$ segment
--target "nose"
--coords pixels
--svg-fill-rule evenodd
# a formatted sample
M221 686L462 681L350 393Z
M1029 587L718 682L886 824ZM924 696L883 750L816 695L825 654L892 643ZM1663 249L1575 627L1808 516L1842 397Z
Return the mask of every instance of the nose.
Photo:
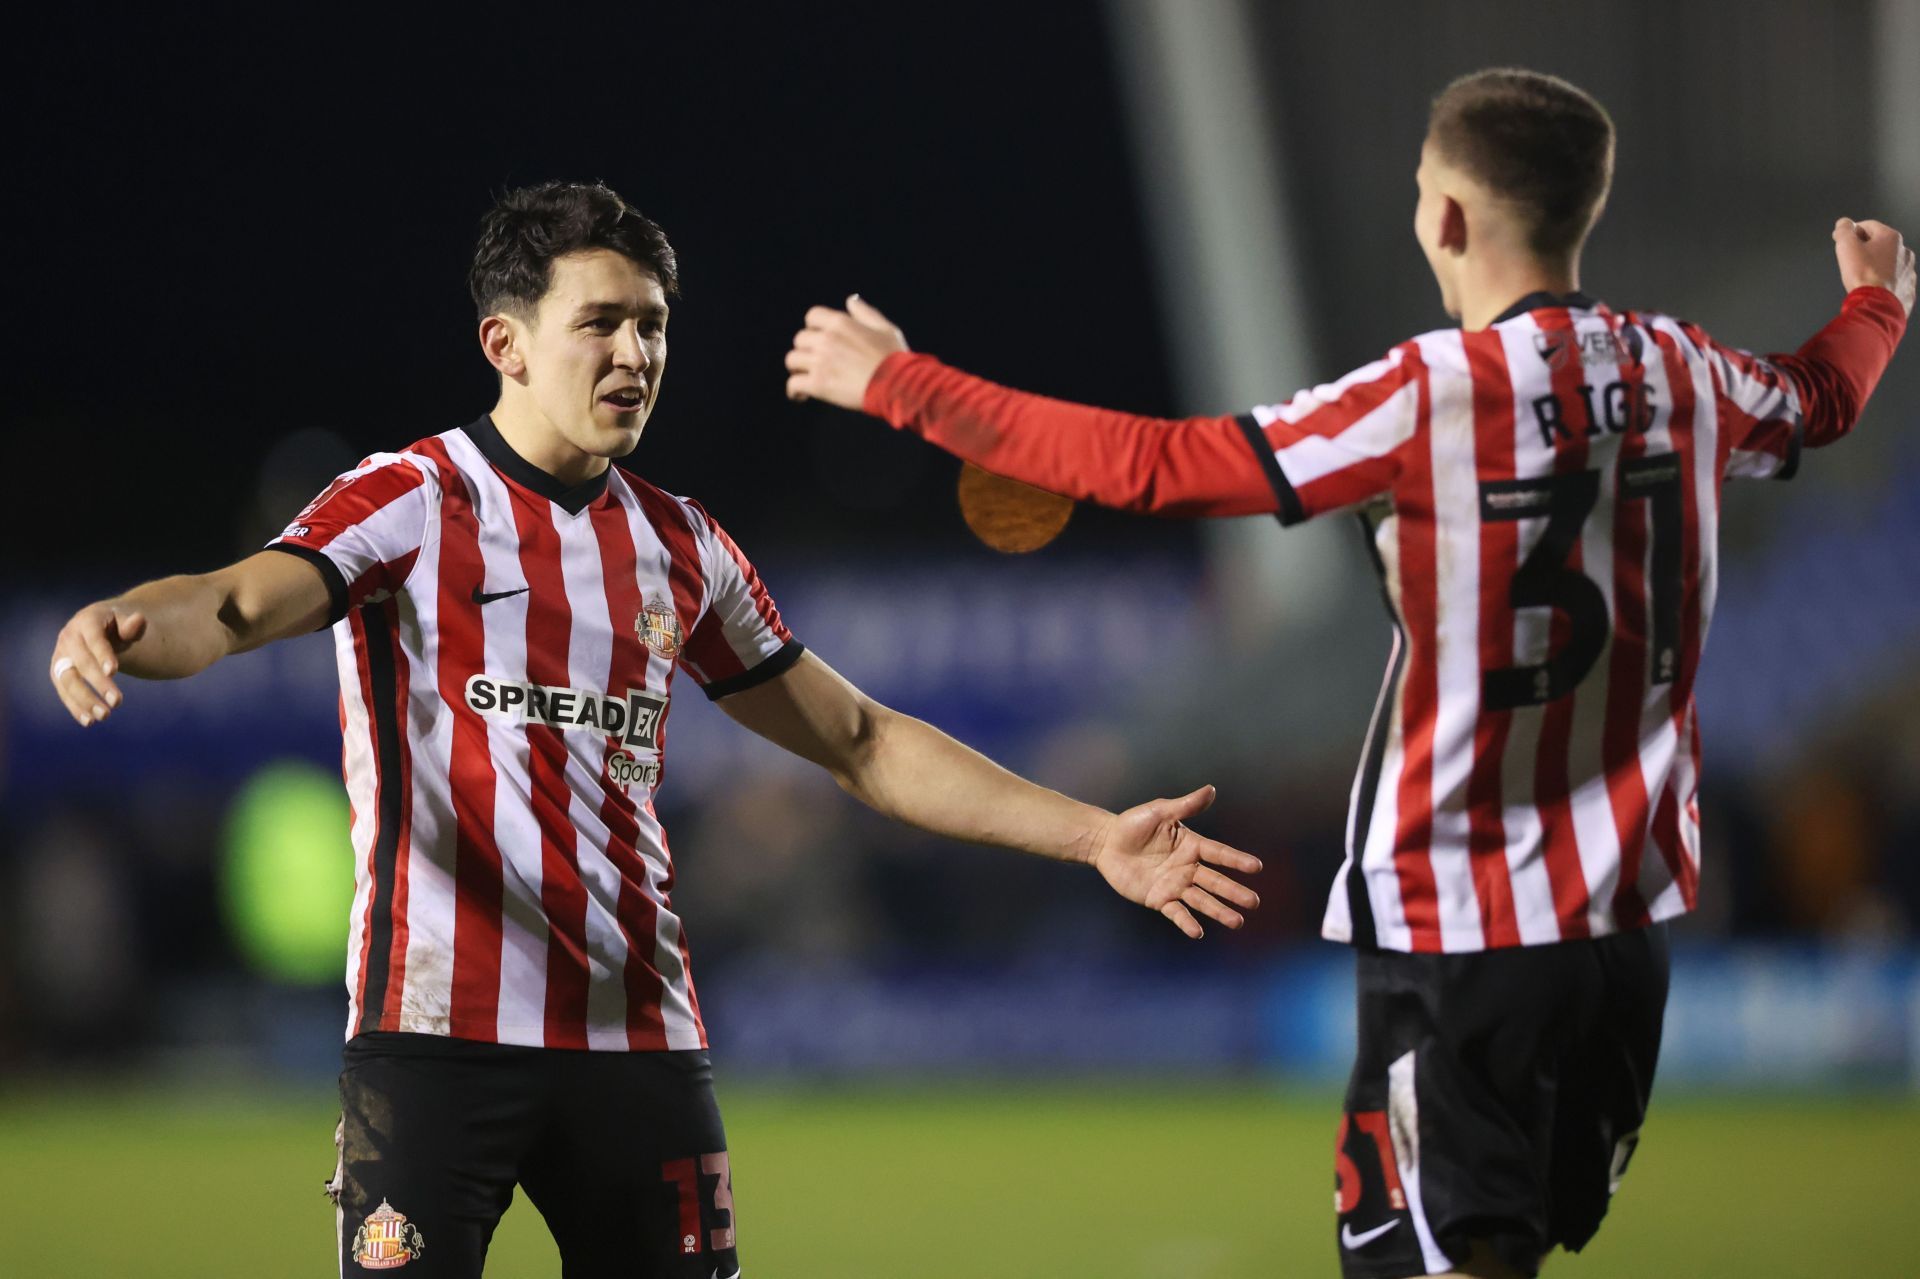
M628 323L620 326L616 334L614 349L614 362L616 367L625 371L644 372L651 363L645 343L641 340L636 323Z

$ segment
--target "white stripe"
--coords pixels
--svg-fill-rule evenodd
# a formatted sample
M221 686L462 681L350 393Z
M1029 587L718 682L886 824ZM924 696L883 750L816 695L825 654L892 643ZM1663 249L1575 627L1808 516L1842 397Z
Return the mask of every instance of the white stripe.
M1539 944L1561 940L1552 890L1545 864L1543 827L1535 801L1535 763L1539 749L1544 707L1530 706L1511 711L1509 733L1501 765L1502 821L1518 931L1523 944ZM1551 453L1542 442L1529 408L1532 400L1551 389L1547 367L1533 346L1539 328L1529 315L1499 326L1513 400L1515 476L1537 476L1551 470ZM1515 612L1513 640L1513 664L1537 664L1549 656L1550 610L1530 609ZM1515 521L1520 561L1543 532L1547 520L1538 518Z
M354 853L355 892L350 917L345 981L349 995L347 1036L354 1034L359 1015L358 990L363 968L361 957L367 913L373 887L371 861L377 813L377 768L369 714L364 700L350 619L344 618L333 626L343 714L343 778L353 814L349 839Z
M448 777L452 747L452 717L439 690L438 616L441 542L437 534L437 507L415 568L415 579L424 586L397 596L397 634L409 664L407 732L412 778L412 815L406 865L408 891L406 920L408 934L398 1029L418 1033L450 1034L455 903L454 880L455 832Z
M1436 882L1443 949L1450 951L1480 950L1485 944L1484 923L1473 878L1467 791L1475 754L1475 732L1481 710L1479 627L1480 556L1476 438L1471 385L1461 333L1443 330L1418 339L1430 386L1430 441L1434 520L1437 694L1433 747L1431 862Z
M1428 1274L1443 1274L1453 1270L1452 1262L1438 1244L1424 1211L1419 1162L1419 1124L1415 1052L1409 1051L1388 1066L1388 1114L1391 1142L1402 1188L1406 1196L1409 1211Z
M490 821L502 866L503 903L501 972L496 1035L498 1042L543 1047L548 928L541 896L543 875L541 834L532 810L529 741L523 725L500 716L486 716L487 743L497 777ZM519 542L508 488L462 431L442 437L467 483L474 506L487 593L528 587L519 559ZM483 610L485 671L499 679L526 680L526 594L517 594L488 603Z
M664 832L652 805L651 795L635 791L637 848L646 865L645 893L656 907L652 962L661 979L661 1021L669 1049L699 1048L703 1032L693 1012L691 978L679 949L682 938L681 919L668 907L666 885L671 873ZM656 596L672 602L671 555L666 544L654 530L635 494L622 482L620 496L625 505L636 554L636 577L643 600ZM649 660L647 686L663 694L672 686L673 666L655 656ZM676 508L698 528L704 525L696 513L676 499ZM704 594L712 595L703 582Z
M1403 711L1406 671L1390 691L1385 721L1377 727L1385 734L1385 747L1375 790L1369 829L1355 832L1364 887L1374 916L1378 943L1385 948L1406 951L1412 948L1411 932L1401 896L1395 855L1397 839L1399 782L1404 763ZM1381 521L1375 537L1384 572L1387 591L1397 617L1403 618L1398 557L1398 514ZM1406 638L1396 635L1395 662L1411 645Z
M594 732L564 732L570 817L576 833L576 860L587 899L584 933L589 969L587 1036L590 1048L626 1049L627 1002L624 983L627 948L617 913L621 877L605 852L610 833L599 812L605 800L606 737ZM558 521L563 577L572 615L568 661L569 681L575 688L606 689L612 697L624 698L627 689L611 687L612 627L622 624L612 616L606 594L599 547L590 519Z
M1290 482L1298 488L1363 461L1385 456L1412 437L1417 425L1416 406L1420 388L1417 380L1407 382L1374 408L1334 435L1309 434L1276 451L1275 455Z

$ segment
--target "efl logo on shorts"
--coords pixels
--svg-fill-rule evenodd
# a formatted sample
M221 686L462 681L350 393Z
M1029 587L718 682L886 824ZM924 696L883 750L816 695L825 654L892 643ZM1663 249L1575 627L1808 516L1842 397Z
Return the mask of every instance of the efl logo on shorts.
M355 1234L351 1250L351 1258L364 1269L381 1270L399 1268L424 1254L424 1242L421 1232L383 1198L377 1210L368 1216Z

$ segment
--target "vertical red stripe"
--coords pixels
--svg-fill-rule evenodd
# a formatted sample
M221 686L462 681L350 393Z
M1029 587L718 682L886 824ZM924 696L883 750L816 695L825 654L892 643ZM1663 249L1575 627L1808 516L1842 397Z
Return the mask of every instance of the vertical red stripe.
M653 533L670 554L669 578L673 605L683 637L691 637L708 593L698 543L685 511L676 501L652 486L636 479L631 486Z
M1648 796L1640 758L1642 720L1651 689L1649 600L1646 562L1653 523L1653 499L1634 499L1620 488L1614 504L1614 630L1602 734L1602 763L1619 846L1618 871L1610 908L1617 924L1632 929L1648 922L1647 905L1637 886L1650 815ZM1627 387L1630 415L1647 402L1644 362L1634 360L1621 363L1619 375ZM1624 484L1624 463L1647 455L1646 433L1631 424L1620 441L1615 484ZM1671 404L1653 409L1667 412L1670 430L1675 426ZM1617 337L1624 327L1617 318L1607 317Z
M658 909L646 891L647 869L639 848L640 830L633 798L610 779L603 766L601 777L605 792L599 815L610 833L605 852L621 879L615 911L628 947L623 976L626 999L626 1031L631 1050L661 1050L667 1047L661 1006L662 980L654 965ZM634 532L628 507L619 502L593 504L589 514L599 547L604 586L612 624L612 653L606 687L610 696L623 697L627 689L644 688L651 658L634 625L642 610ZM608 735L603 751L608 758L622 747L618 735ZM670 687L673 667L666 665L666 685ZM622 478L616 474L609 484L619 486Z
M1534 801L1542 822L1545 863L1562 938L1586 937L1591 931L1587 915L1589 897L1578 847L1570 797L1570 746L1578 688L1542 708L1540 736L1535 758ZM1549 376L1572 440L1558 440L1553 451L1553 473L1564 474L1584 470L1589 456L1584 432L1590 424L1591 393L1581 393L1585 370L1570 311L1560 307L1534 312L1542 329L1567 334L1567 358ZM1559 652L1570 640L1570 621L1556 609L1550 622L1549 652ZM1580 572L1585 561L1578 541L1567 559L1567 569Z
M690 502L721 549L728 554L742 576L757 612L770 629L784 643L792 638L773 601L756 570L737 545L697 502Z
M1512 713L1482 709L1476 720L1472 764L1468 779L1469 861L1482 916L1487 947L1519 945L1520 939L1507 857L1502 772ZM1500 332L1491 329L1461 334L1471 380L1477 480L1483 482L1515 478L1514 392ZM1478 648L1481 670L1503 669L1514 664L1514 625L1508 601L1509 582L1519 563L1518 524L1509 520L1480 523Z
M1423 445L1431 436L1430 382L1424 375L1419 379L1415 439L1423 446L1407 449L1395 495L1398 539L1398 578L1401 618L1409 648L1401 689L1402 760L1397 783L1396 826L1393 854L1403 913L1414 952L1443 951L1432 849L1432 772L1435 729L1438 710L1437 601L1434 499L1431 450Z
M548 925L543 1043L548 1047L587 1048L586 1027L591 969L586 939L587 894L578 869L577 832L570 813L571 792L565 774L568 753L561 729L527 720L527 728L530 804L541 838L541 901ZM531 684L567 687L572 615L562 571L562 546L552 521L550 501L508 483L509 503L519 538L519 560L530 589L526 597L526 675Z
M1681 475L1683 522L1682 596L1678 671L1669 687L1677 751L1693 751L1694 776L1699 777L1698 737L1692 714L1693 684L1701 653L1703 565L1696 471L1700 426L1712 423L1716 448L1716 487L1726 459L1726 433L1718 429L1717 402L1702 415L1694 389L1692 367L1670 334L1654 329L1654 337L1662 355L1670 387L1673 447ZM1683 812L1672 793L1677 769L1670 767L1667 785L1653 816L1653 837L1689 910L1695 906L1698 869L1685 854L1679 827Z
M497 783L485 721L466 703L465 680L486 667L482 609L471 601L471 592L485 581L478 526L466 484L440 439L430 439L415 447L437 465L442 489L437 610L439 693L452 719L448 782L455 821L455 919L449 1030L452 1036L497 1042L503 929L503 870L493 828Z

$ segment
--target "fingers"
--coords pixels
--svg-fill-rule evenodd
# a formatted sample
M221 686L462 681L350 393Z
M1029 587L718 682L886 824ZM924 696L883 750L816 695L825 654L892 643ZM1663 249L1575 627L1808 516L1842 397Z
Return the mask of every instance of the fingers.
M1189 938L1197 940L1205 936L1201 926L1187 909L1178 901L1170 901L1160 908L1160 913L1171 921Z
M1261 899L1254 890L1206 867L1200 867L1194 877L1194 885L1245 910L1257 909Z
M111 707L119 702L119 692L106 693L100 686L112 687L99 670L98 664L84 646L63 638L49 670L50 679L67 710L83 728L105 719Z
M830 307L816 305L809 308L805 314L804 321L807 330L828 330L848 322L850 317L844 312Z
M891 330L895 327L885 315L856 293L848 296L846 303L847 313L855 320L867 326Z
M1216 788L1209 783L1177 799L1161 801L1176 820L1183 821L1204 811L1211 806L1217 793Z
M1849 218L1842 217L1837 219L1832 234L1836 243L1843 243L1851 240L1864 242L1870 238L1860 224Z
M1264 867L1264 863L1257 857L1216 841L1196 836L1198 856L1204 862L1248 874L1259 873Z
M1181 893L1180 901L1192 910L1231 929L1239 929L1246 921L1241 913L1217 899L1196 884L1190 886Z

